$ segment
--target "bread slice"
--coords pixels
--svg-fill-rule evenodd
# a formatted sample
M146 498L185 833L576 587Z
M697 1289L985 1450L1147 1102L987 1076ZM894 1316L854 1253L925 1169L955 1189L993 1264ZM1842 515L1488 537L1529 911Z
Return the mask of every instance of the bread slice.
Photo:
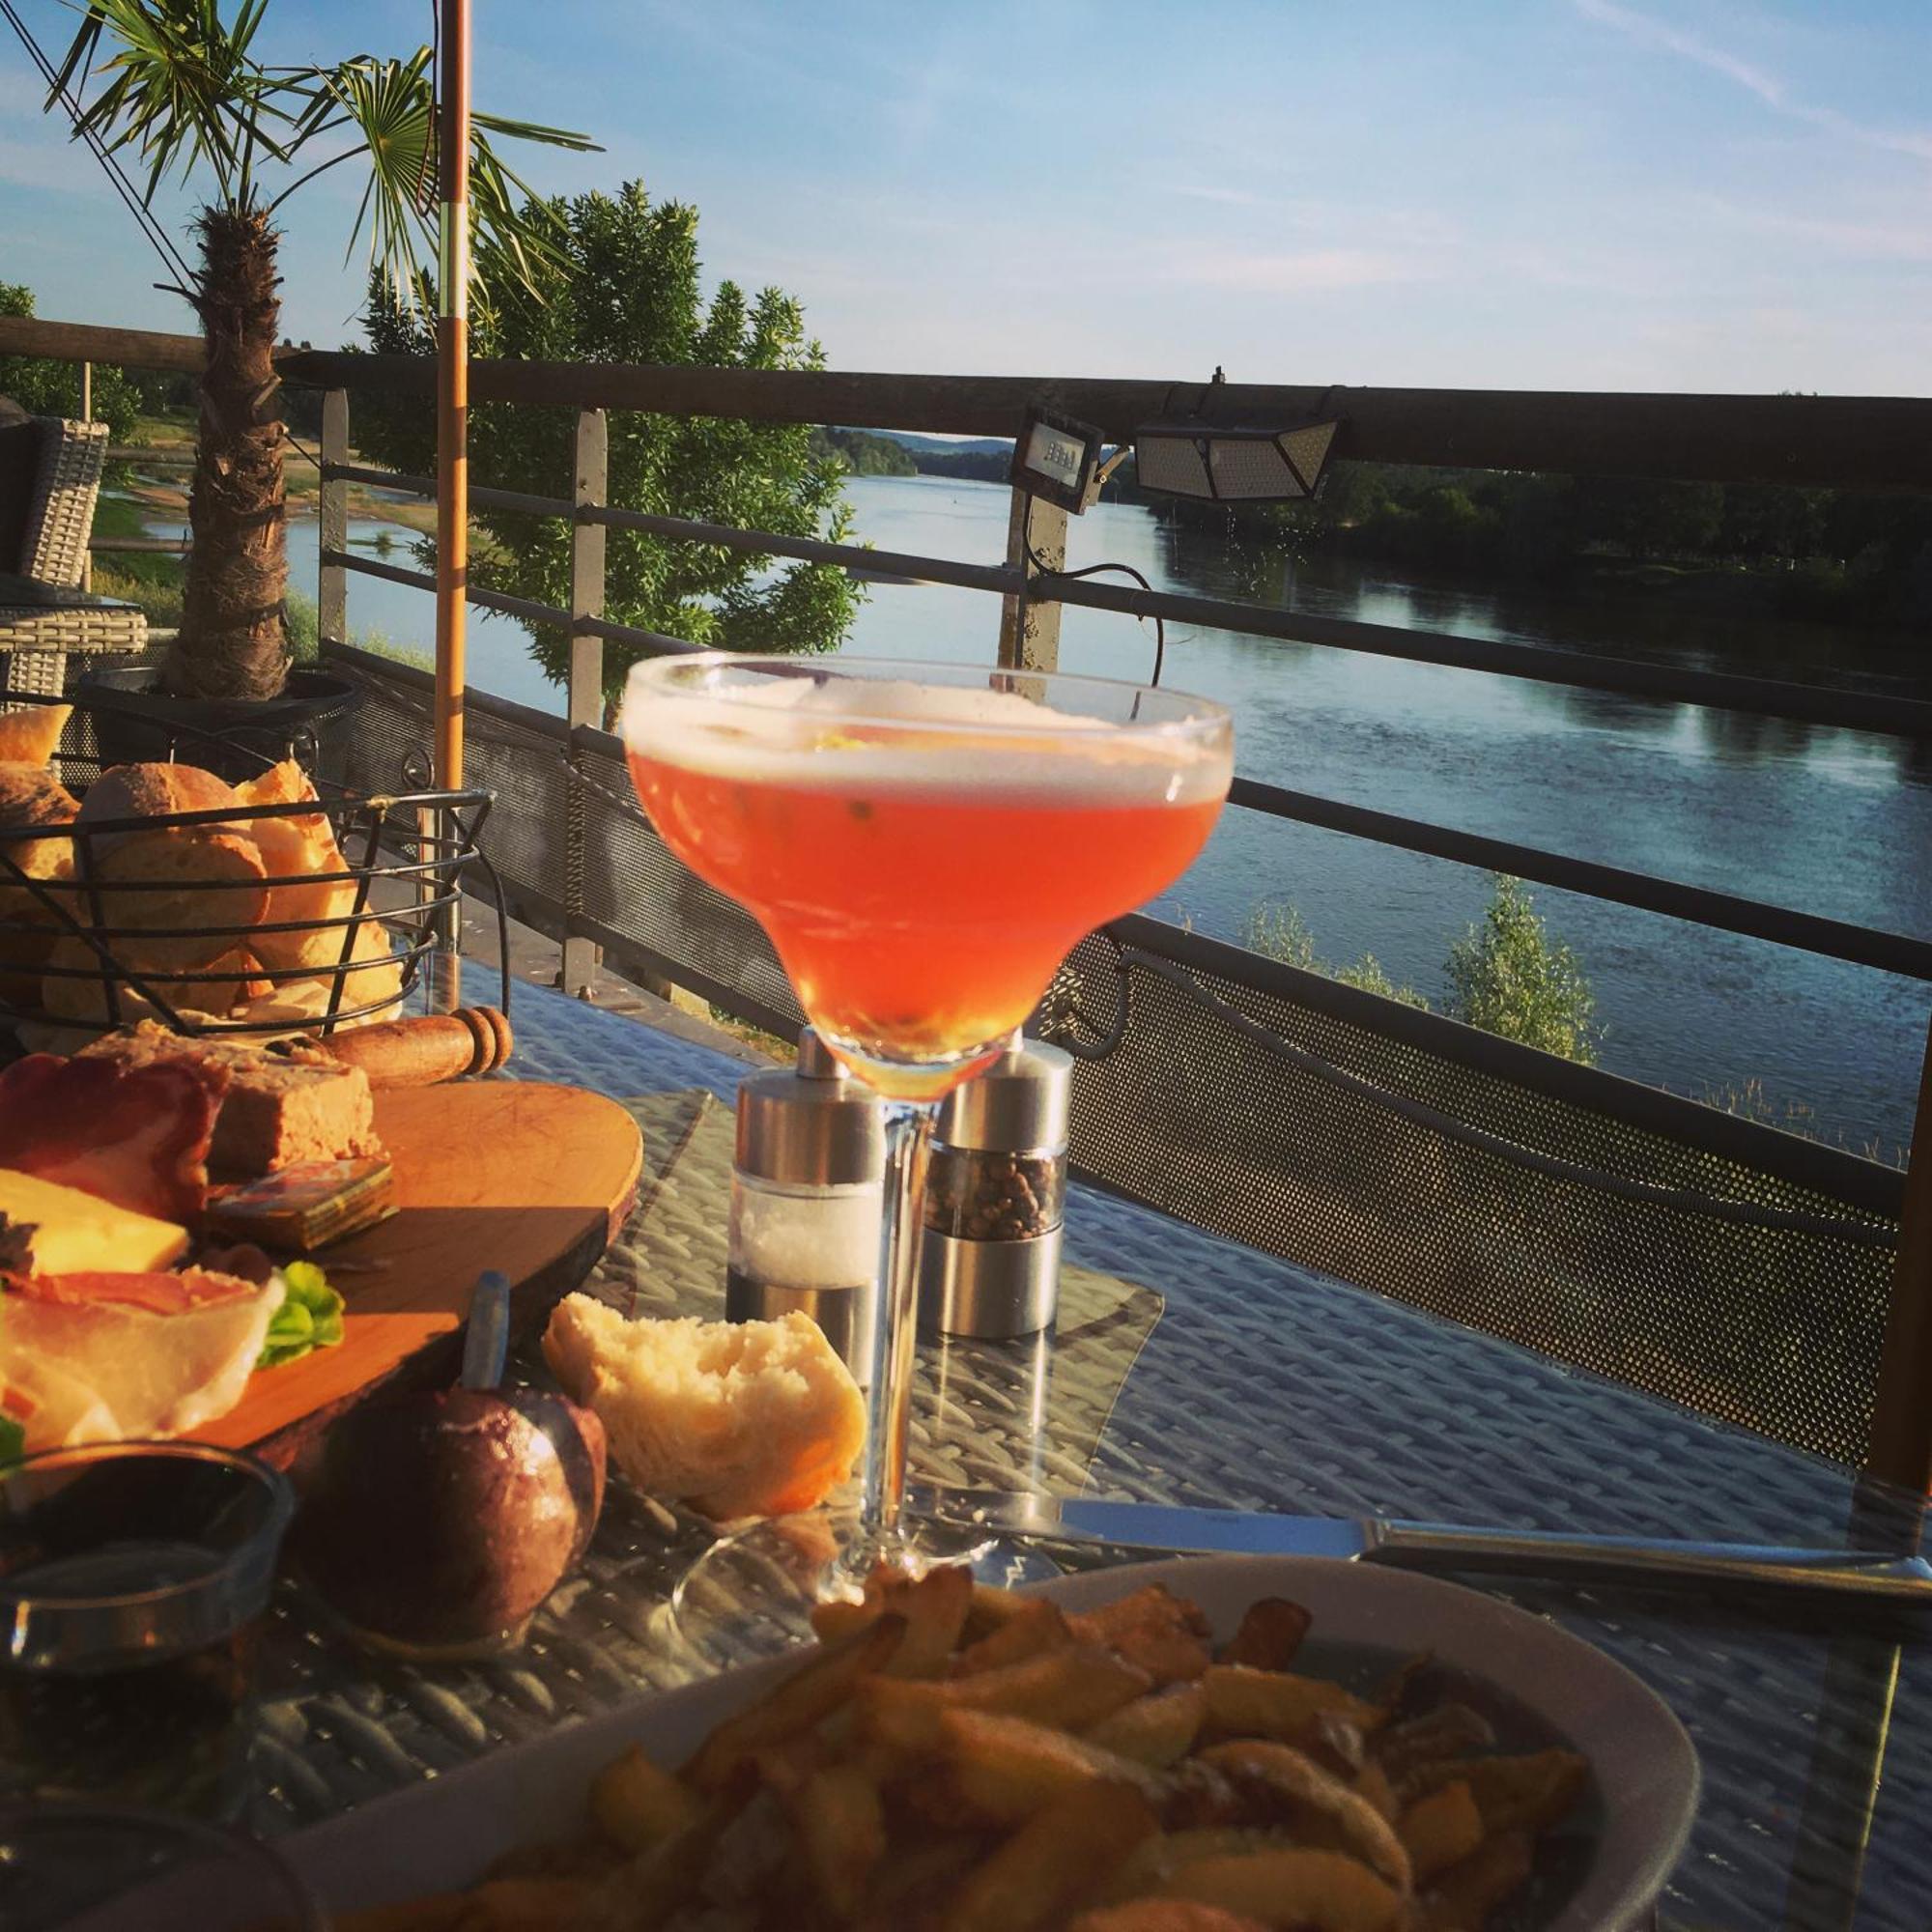
M65 828L76 819L78 802L42 763L0 761L0 834L38 828ZM0 919L34 918L43 908L28 888L12 882L15 867L29 878L43 881L63 879L72 875L72 839L63 837L0 838Z
M681 1500L717 1520L787 1514L816 1505L847 1477L865 1440L866 1411L856 1383L814 1321L799 1311L774 1321L706 1322L699 1320L630 1320L589 1295L576 1293L557 1304L542 1343L546 1359L567 1394L596 1411L607 1432L611 1455L627 1479L645 1494Z
M45 767L53 756L66 724L72 712L71 704L42 705L22 704L0 715L0 763L16 761Z
M140 884L141 892L99 891L101 918L108 928L193 928L189 933L149 942L148 959L185 971L207 963L236 946L239 931L261 922L268 904L267 870L258 847L238 821L231 823L135 826L93 836L78 846L77 867L101 882ZM176 814L213 810L244 811L241 799L224 781L195 766L156 763L112 767L89 788L74 817L77 831L125 819L163 819Z
M220 1068L229 1075L209 1155L211 1166L224 1175L255 1177L298 1163L381 1155L384 1151L374 1124L372 1094L364 1071L331 1061L295 1061L269 1054L258 1044L231 1038L186 1038L150 1022L126 1033L107 1035L84 1049L79 1058L107 1058L125 1066L182 1063Z
M107 942L118 965L136 975L173 1010L218 1020L270 990L271 983L260 976L259 963L247 949L236 947L189 967L162 942L128 937ZM57 939L46 955L41 984L41 1001L45 1012L58 1019L100 1027L155 1018L158 1009L125 980L121 984L118 1010L110 1008L99 954L87 941L71 935Z
M344 927L314 923L347 919L355 906L356 886L342 856L327 813L320 811L257 817L248 826L270 879L302 877L301 883L270 887L263 921L268 926L309 922L298 930L255 934L252 944L265 964L273 969L315 969L334 965L343 957ZM244 806L283 805L317 800L315 785L292 758L235 788Z

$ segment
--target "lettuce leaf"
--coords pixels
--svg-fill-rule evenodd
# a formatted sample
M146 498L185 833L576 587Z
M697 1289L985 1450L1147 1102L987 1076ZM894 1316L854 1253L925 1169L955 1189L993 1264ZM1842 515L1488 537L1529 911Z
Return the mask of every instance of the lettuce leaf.
M13 1416L0 1413L0 1466L18 1460L25 1452L25 1433L23 1424Z
M284 1299L271 1319L257 1368L271 1368L300 1357L315 1349L339 1345L344 1333L344 1303L341 1294L329 1287L323 1270L311 1262L292 1262L281 1269L286 1291Z

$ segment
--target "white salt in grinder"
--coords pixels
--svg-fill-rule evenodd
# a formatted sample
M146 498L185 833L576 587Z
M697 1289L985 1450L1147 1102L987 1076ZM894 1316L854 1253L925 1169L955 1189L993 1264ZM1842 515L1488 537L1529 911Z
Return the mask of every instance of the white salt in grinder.
M726 1320L775 1320L796 1309L812 1317L861 1384L868 1380L875 1319L874 1292L883 1212L884 1140L879 1100L851 1076L809 1026L800 1032L797 1063L750 1077L737 1090L735 1156L730 1192Z

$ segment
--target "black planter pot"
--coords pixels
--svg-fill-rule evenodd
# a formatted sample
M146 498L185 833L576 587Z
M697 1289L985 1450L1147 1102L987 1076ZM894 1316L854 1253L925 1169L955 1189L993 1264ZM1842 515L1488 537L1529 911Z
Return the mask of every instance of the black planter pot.
M282 695L266 700L178 697L154 689L160 673L153 666L99 669L83 675L75 696L93 720L100 765L176 760L205 767L232 782L254 777L269 765L293 756L313 776L327 776L337 766L361 692L351 682L322 671L293 670Z

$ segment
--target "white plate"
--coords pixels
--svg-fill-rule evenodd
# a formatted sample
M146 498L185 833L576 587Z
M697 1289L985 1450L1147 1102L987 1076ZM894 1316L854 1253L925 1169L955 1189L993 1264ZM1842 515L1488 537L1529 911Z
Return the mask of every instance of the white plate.
M1694 1814L1699 1776L1693 1747L1675 1717L1638 1679L1586 1643L1512 1606L1458 1585L1373 1566L1301 1557L1199 1557L1138 1565L1057 1579L1040 1591L1074 1609L1092 1606L1156 1580L1203 1606L1218 1638L1232 1634L1247 1605L1260 1596L1288 1596L1314 1613L1309 1667L1322 1669L1324 1648L1344 1662L1356 1645L1389 1657L1428 1649L1445 1668L1480 1680L1471 1698L1499 1706L1506 1745L1562 1741L1590 1757L1596 1784L1560 1898L1511 1921L1528 1932L1625 1932L1656 1898L1684 1849ZM331 1911L348 1911L469 1885L510 1847L567 1837L582 1830L590 1778L633 1741L668 1765L680 1761L758 1689L796 1664L781 1658L629 1704L308 1830L280 1847Z

